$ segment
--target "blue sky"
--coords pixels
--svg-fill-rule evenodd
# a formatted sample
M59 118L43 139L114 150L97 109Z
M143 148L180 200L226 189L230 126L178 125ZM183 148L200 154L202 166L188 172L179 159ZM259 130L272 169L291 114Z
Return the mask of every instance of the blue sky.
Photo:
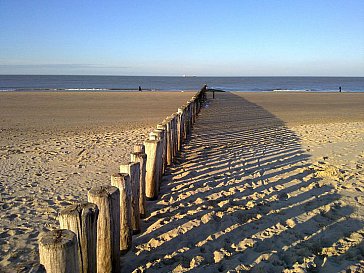
M228 0L224 1L206 0L164 0L127 1L37 0L0 0L0 74L87 74L110 75L179 75L216 76L364 76L364 0L300 0Z

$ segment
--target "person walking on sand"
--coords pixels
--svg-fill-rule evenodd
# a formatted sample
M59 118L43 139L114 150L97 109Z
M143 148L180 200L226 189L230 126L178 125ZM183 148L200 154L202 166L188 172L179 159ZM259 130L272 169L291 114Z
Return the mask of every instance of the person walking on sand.
M340 85L339 88L339 92L342 92L342 89Z
M143 91L142 90L141 86L138 87L139 92Z

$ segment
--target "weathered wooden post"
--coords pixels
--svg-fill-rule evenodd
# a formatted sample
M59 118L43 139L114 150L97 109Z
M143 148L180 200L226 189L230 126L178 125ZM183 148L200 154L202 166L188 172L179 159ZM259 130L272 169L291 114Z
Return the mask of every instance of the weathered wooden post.
M128 173L130 177L131 183L132 194L131 197L131 210L132 214L131 215L131 226L133 234L138 234L140 231L140 212L139 207L140 175L140 163L138 162L127 162L129 163L121 164L120 167L120 173Z
M182 147L183 138L184 134L184 112L183 108L178 108L178 113L177 111L178 116L177 123L177 140L178 146L177 150L180 151Z
M133 152L134 150L134 152L138 152L145 153L145 148L143 144L137 144L135 145L134 146Z
M80 273L77 239L75 233L69 230L61 229L56 229L42 234L39 243L39 248L40 262L44 267L47 273Z
M172 163L173 161L173 149L172 130L172 119L169 117L165 119L164 122L166 126L166 131L165 129L166 135L166 163L169 167Z
M155 130L149 134L149 139L154 140L159 140L160 142L160 146L158 146L157 157L158 158L157 165L157 173L156 171L157 177L157 182L158 192L159 192L161 181L164 170L164 155L163 157L164 149L164 132L161 130L155 129L157 130Z
M132 238L131 217L132 213L131 202L132 188L129 174L125 173L119 173L111 175L111 185L117 187L120 193L120 250L122 254L128 252L131 247L132 243Z
M191 105L191 124L193 125L195 122L195 101L193 96L190 101Z
M191 116L192 124L196 123L195 122L195 100L193 97L191 100Z
M158 124L157 126L157 130L161 130L162 132L161 138L163 139L163 152L162 156L163 162L163 175L165 172L165 170L167 166L167 136L166 125L164 124Z
M189 113L189 104L187 103L188 104L184 105L185 124L183 125L185 126L184 131L184 140L186 140L190 132L190 127L189 122L190 124Z
M175 130L176 126L175 124L176 122L176 113L173 113L169 118L170 129L171 143L171 148L172 158L171 162L173 162L174 159L177 154L177 143L176 145L177 135Z
M92 188L88 193L88 201L97 205L99 209L99 215L97 223L97 273L120 273L120 193L117 187L111 186L101 186Z
M97 226L97 222L99 211L97 205L92 203L85 202L77 204L71 205L60 211L59 218L60 228L70 230L76 234L78 243L80 273L96 273L96 248Z
M175 115L174 119L174 127L175 143L175 154L174 152L175 158L178 154L179 150L179 139L178 141L179 137L179 119L180 117L178 113L177 112L173 114Z
M177 152L176 147L176 139L177 135L175 131L176 114L175 113L171 115L170 120L171 139L172 155L172 162L171 160L172 164L175 157Z
M139 193L139 206L140 218L144 218L146 214L146 210L145 203L146 202L145 195L145 188L146 170L147 156L145 153L139 152L133 152L135 153L131 153L131 162L139 162L140 164L140 172Z
M192 107L190 100L189 102L188 100L186 109L187 111L187 128L186 132L187 130L186 139L187 137L187 136L191 134L192 126L192 119L191 112L192 114L191 105Z
M158 167L160 163L161 158L157 156L160 149L161 142L158 139L152 140L149 139L144 141L145 151L147 157L146 172L146 176L145 193L147 200L156 200L158 197L158 186L159 180L158 182L159 176L158 171Z

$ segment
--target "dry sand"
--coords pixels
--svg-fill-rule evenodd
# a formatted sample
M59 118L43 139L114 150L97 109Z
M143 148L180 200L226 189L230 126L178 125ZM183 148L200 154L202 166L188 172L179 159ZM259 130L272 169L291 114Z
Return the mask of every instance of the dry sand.
M364 94L240 93L218 94L216 100L210 102L207 108L203 110L194 128L190 142L186 145L179 162L164 179L160 200L151 205L151 213L143 225L144 232L134 238L133 250L122 259L122 265L125 272L268 272L364 272L364 221L364 106Z
M180 158L164 178L159 201L148 202L149 215L142 223L143 232L133 237L133 249L122 258L122 272L364 272L364 210L364 94L262 93L218 93L202 112L194 128L192 137L185 146ZM186 93L162 94L145 93L125 94L59 94L15 94L0 94L1 149L0 188L1 192L0 271L18 269L26 272L37 259L36 241L40 231L55 227L57 212L60 207L78 200L85 200L87 188L109 182L109 174L116 169L119 161L129 153L131 145L141 140L156 123L172 112L191 95ZM147 112L156 114L150 117Z
M109 184L110 174L116 172L121 161L128 160L134 144L142 142L150 131L167 116L173 113L194 94L190 92L80 93L20 92L22 93L0 93L0 272L28 272L32 265L38 261L37 239L40 232L57 227L57 214L60 208L77 201L87 201L87 192L92 186Z

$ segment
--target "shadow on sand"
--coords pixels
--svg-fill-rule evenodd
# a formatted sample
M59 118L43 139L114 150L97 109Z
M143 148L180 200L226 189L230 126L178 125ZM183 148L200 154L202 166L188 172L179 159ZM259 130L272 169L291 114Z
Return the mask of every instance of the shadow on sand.
M133 249L121 259L123 272L141 271L154 272L304 272L303 270L315 272L338 272L363 261L364 248L362 240L363 234L363 223L351 216L355 209L342 203L334 183L317 177L310 161L310 155L301 147L299 138L279 119L261 107L231 93L218 93L215 100L210 99L194 127L192 136L184 147L177 164L170 169L163 182L159 201L148 203L150 214L143 223L144 233L134 237Z

